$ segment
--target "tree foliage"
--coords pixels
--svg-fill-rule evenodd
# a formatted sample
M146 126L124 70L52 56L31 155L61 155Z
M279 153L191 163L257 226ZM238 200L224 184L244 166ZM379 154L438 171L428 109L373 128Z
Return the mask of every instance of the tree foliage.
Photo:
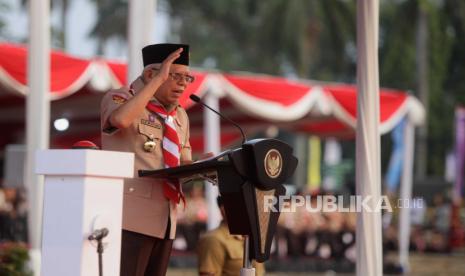
M197 64L209 64L212 59L218 69L229 71L234 70L254 71L264 73L316 78L330 80L352 78L354 62L345 50L347 41L351 41L354 46L354 38L353 3L345 1L315 1L295 0L291 1L273 0L266 1L248 0L224 1L190 0L186 1L169 1L171 9L171 16L180 24L175 24L173 31L181 40L194 44L192 57Z
M67 14L69 6L71 0L50 0L51 9L58 7L60 8L60 26L52 26L51 31L51 37L52 41L51 42L54 47L59 48L66 49L66 42L67 20ZM21 0L21 5L26 8L30 0Z
M9 8L10 8L9 5L2 0L0 0L0 14L4 14L4 13L8 12ZM1 15L0 17L0 36L4 36L5 35L4 31L5 27L5 20Z
M32 276L32 273L26 263L29 261L29 255L28 250L26 245L21 243L7 242L2 242L0 245L0 275L9 276Z
M159 0L159 6L168 4L172 30L168 41L181 41L191 44L191 60L194 65L226 71L247 71L328 81L356 82L356 0L313 1L303 0L214 0ZM427 12L428 50L428 111L427 121L428 129L428 173L441 174L444 167L444 156L453 144L453 110L456 105L465 103L465 23L465 2L460 0L380 0L380 41L379 45L380 85L415 92L419 80L417 74L416 38L419 8ZM111 37L126 38L127 0L94 0L98 8L98 21L92 32L93 36L105 41Z
M128 4L128 0L92 0L96 6L97 12L97 21L95 25L92 29L89 35L92 38L97 39L98 47L97 54L103 54L103 46L109 39L114 38L122 40L125 40L127 36L127 24Z

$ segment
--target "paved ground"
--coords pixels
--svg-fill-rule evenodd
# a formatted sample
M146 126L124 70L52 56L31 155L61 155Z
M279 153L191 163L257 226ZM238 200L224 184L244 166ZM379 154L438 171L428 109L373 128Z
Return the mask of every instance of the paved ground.
M442 255L432 254L414 254L410 256L411 268L411 272L406 275L417 276L465 276L465 252L457 253L448 255L440 254ZM339 275L355 275L353 274L339 274L329 271L323 273L301 272L293 272L291 273L283 271L281 272L273 272L267 273L267 275L276 276L301 275L326 276ZM167 274L169 276L191 276L198 275L195 269L178 269L170 268ZM395 256L390 256L391 258L395 258Z
M465 276L465 252L458 253L449 255L415 255L411 257L411 265L412 267L410 275L421 276L425 275L426 276Z

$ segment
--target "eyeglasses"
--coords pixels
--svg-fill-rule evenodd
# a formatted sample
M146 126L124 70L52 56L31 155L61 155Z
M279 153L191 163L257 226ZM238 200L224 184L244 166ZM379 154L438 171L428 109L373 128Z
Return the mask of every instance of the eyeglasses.
M191 75L178 73L171 73L170 71L169 75L172 80L177 82L183 80L188 83L192 83L195 81L195 77ZM152 68L152 70L158 71L161 69L156 68Z
M169 75L173 81L181 81L182 79L186 82L189 83L193 83L195 81L195 77L191 75L184 74L178 73L169 73Z

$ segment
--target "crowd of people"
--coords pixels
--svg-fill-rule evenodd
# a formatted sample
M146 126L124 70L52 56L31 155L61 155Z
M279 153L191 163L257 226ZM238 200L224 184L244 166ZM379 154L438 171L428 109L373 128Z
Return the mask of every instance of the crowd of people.
M295 212L285 212L281 213L272 247L272 255L278 258L313 257L325 259L339 259L344 258L350 261L355 261L355 242L356 212L310 212L303 207L296 207ZM411 250L419 252L449 252L448 236L450 223L450 204L443 195L437 194L431 205L411 209ZM176 239L173 247L179 251L195 252L199 238L207 229L207 206L202 185L195 185L189 190L186 208L179 213ZM27 242L27 215L25 193L23 189L7 188L0 188L0 242L7 241ZM398 245L397 212L383 215L383 238L385 251L397 251Z
M294 212L282 212L279 219L275 236L271 250L274 257L281 258L312 257L324 259L345 259L355 263L355 242L356 212L309 212L304 206L297 206ZM418 208L411 208L411 250L418 252L449 252L448 238L450 221L450 205L442 194L438 194L434 199L433 203L428 206L426 202ZM207 208L202 186L194 186L190 192L186 209L181 214L178 221L177 237L174 243L175 249L188 252L195 250L198 239L206 230L207 216ZM383 247L385 252L398 251L398 209L394 208L393 213L383 213Z
M25 192L23 189L7 188L0 188L0 243L5 241L22 242L27 242L27 210Z
M288 257L311 256L322 258L344 258L355 261L355 236L356 218L355 213L324 212L309 212L303 207L299 207L293 212L285 212L281 213L271 251L273 256L281 258ZM174 243L174 248L183 251L190 251L195 249L198 239L206 229L207 217L207 206L203 194L203 190L201 186L194 186L191 191L186 208L178 220L178 230L177 237Z

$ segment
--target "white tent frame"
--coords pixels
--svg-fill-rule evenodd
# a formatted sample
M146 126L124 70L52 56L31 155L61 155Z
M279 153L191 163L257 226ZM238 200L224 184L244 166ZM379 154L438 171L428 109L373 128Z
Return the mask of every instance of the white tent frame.
M31 265L34 275L40 275L41 253L40 254L41 242L43 199L43 176L35 175L35 154L37 150L47 149L49 146L50 128L49 124L50 118L50 98L49 94L50 88L50 27L49 22L50 4L50 0L43 0L41 1L29 1L29 40L28 75L28 85L33 93L28 94L26 102L26 156L24 176L25 184L28 190L30 196L29 201L29 238L31 245L30 255L31 259Z

